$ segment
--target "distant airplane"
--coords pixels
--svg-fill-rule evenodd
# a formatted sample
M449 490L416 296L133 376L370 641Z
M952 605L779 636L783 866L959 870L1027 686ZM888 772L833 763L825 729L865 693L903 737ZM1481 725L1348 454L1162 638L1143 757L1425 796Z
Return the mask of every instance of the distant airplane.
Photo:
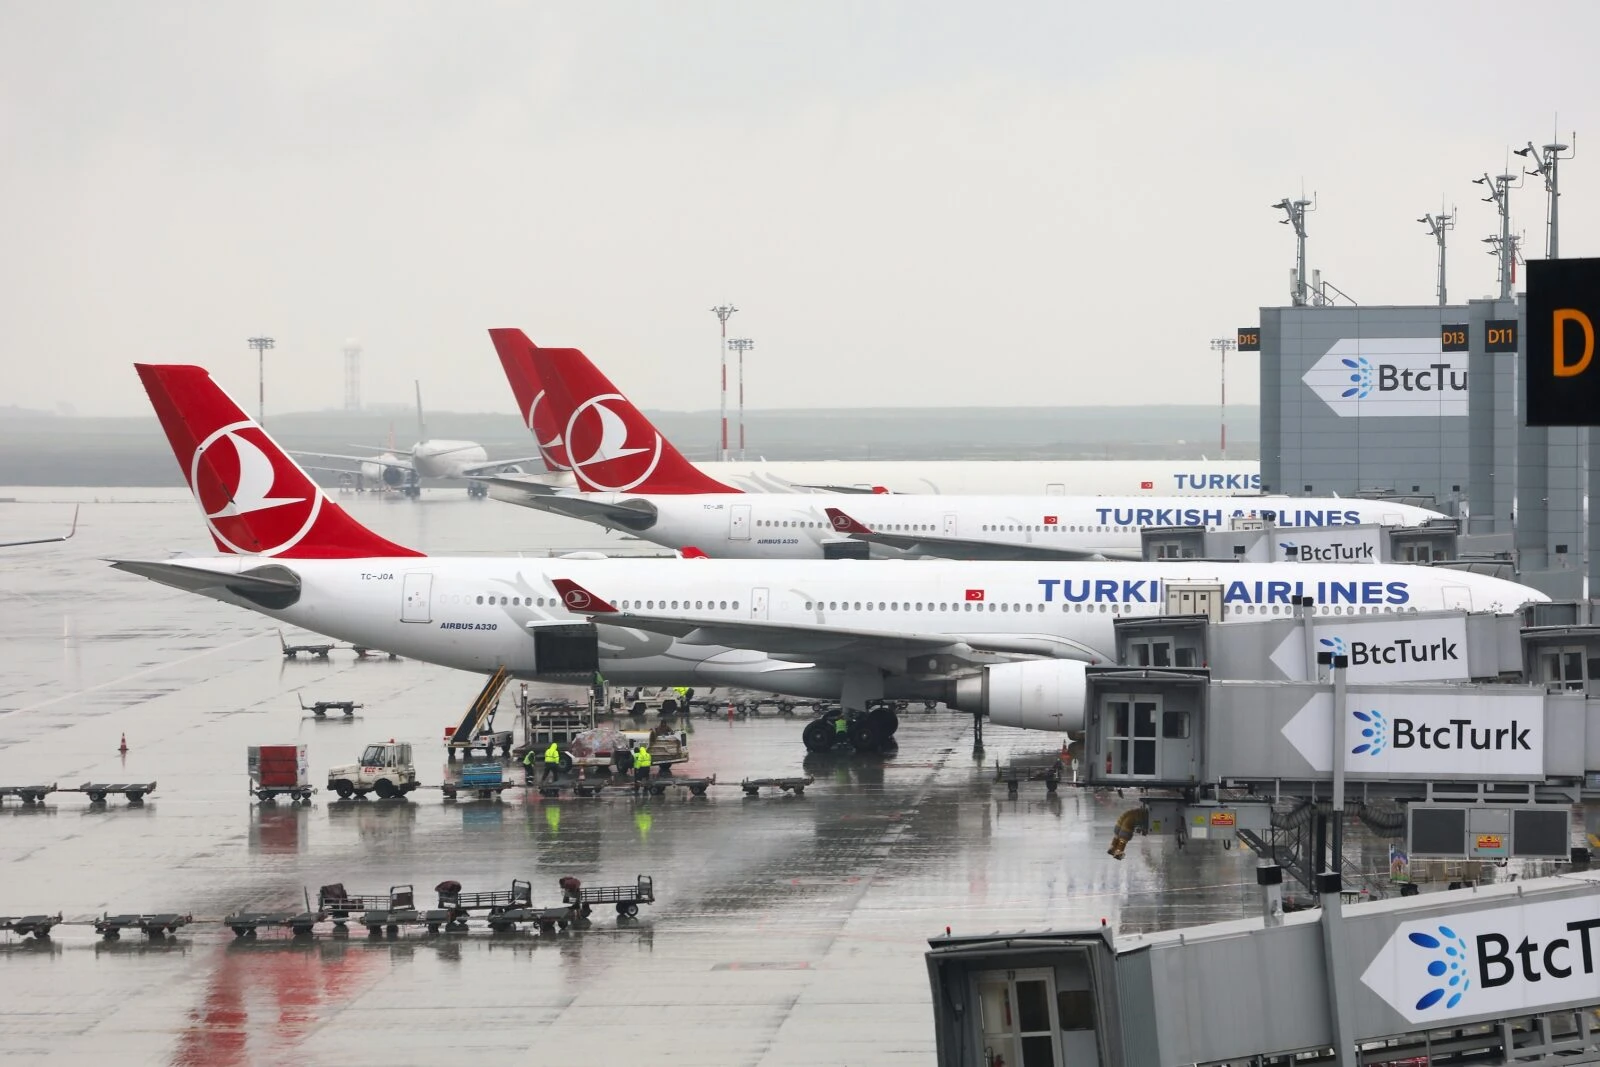
M505 473L521 474L520 463L547 462L542 454L490 461L483 445L471 441L430 439L425 422L419 381L416 390L419 439L409 450L356 445L351 447L367 449L376 454L352 455L294 451L294 456L345 461L359 465L356 470L312 466L310 470L345 475L356 474L364 484L369 481L411 497L418 497L423 479L454 484L465 483L471 497L487 496L487 486L478 479L489 475Z
M5 542L0 542L0 548L4 548L38 544L61 542L72 538L75 534L79 508L75 506L71 527L66 535L45 538Z

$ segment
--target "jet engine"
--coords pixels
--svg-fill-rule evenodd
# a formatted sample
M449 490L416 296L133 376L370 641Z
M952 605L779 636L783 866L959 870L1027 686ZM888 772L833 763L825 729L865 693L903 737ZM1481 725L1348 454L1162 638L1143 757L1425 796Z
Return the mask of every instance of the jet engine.
M946 702L960 710L987 716L993 724L1030 729L1081 734L1085 721L1086 687L1085 663L1076 660L1040 659L984 667L983 674L955 681L953 698Z

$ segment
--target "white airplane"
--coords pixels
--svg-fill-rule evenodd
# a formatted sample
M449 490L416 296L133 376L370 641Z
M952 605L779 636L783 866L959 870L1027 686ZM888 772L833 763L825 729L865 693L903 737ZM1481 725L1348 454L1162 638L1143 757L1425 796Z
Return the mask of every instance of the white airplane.
M545 461L543 454L489 461L485 447L475 442L429 438L424 415L419 381L416 386L419 440L409 450L371 448L375 454L349 455L296 451L296 456L344 461L358 465L355 472L336 468L314 467L309 469L340 474L358 473L363 482L399 491L413 497L419 495L422 480L442 481L453 484L466 483L469 495L479 497L488 495L484 478L495 474L520 473L520 464Z
M859 493L907 492L941 494L1065 494L1230 495L1257 493L1261 487L1258 461L1201 461L1024 460L1006 461L707 461L693 465L704 475L734 489L755 492L798 492L818 490ZM533 363L534 346L521 329L490 329L490 334L525 421L552 469L571 472L564 444L564 428L548 408L547 389ZM550 486L574 487L570 472L529 479ZM604 407L596 415L606 418Z
M1546 596L1515 583L1469 572L1389 564L1294 566L1196 561L1144 563L664 560L429 557L379 537L339 508L198 366L136 366L218 550L216 557L112 561L115 567L359 646L484 674L504 666L520 678L587 683L597 668L616 684L723 685L843 702L850 739L863 748L890 743L897 722L885 699L937 700L1004 725L1079 733L1084 719L1085 665L1110 659L1116 618L1162 614L1170 596L1209 588L1222 603L1224 616L1288 614L1291 596L1313 596L1322 614L1392 613L1453 607L1504 612ZM819 750L834 745L834 724L820 719L806 728L806 745Z
M79 509L75 507L72 522L67 534L58 536L6 542L0 542L0 548L5 548L41 544L62 542L70 539L75 535Z
M908 493L855 495L846 502L831 493L742 492L711 477L685 459L599 369L578 350L530 347L531 362L543 387L529 423L546 420L542 448L568 467L581 494L513 478L496 478L490 482L491 497L625 531L670 548L692 546L714 558L789 559L935 557L963 559L1140 559L1142 527L1175 526L1227 529L1234 518L1268 515L1283 528L1370 524L1412 527L1445 515L1398 502L1331 498L1245 498L1232 500L1158 496L951 496Z

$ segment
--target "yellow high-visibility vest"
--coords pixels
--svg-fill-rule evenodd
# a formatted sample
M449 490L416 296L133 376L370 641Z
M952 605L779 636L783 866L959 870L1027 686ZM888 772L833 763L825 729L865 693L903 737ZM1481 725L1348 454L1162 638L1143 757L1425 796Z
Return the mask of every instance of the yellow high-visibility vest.
M641 745L636 750L634 754L634 769L649 768L652 764L652 757L647 746Z
M558 764L560 761L560 752L557 744L553 741L544 753L544 762L548 764Z

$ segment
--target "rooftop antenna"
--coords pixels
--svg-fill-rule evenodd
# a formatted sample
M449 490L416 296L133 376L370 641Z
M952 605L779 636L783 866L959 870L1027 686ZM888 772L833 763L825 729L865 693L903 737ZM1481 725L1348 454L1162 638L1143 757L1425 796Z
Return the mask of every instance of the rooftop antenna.
M1559 214L1558 164L1561 160L1575 158L1575 132L1571 136L1572 145L1564 144L1553 141L1537 148L1529 141L1526 147L1514 151L1520 156L1531 159L1534 163L1533 169L1523 171L1528 175L1542 177L1547 195L1547 232L1546 259L1558 259ZM1570 153L1564 156L1560 154L1570 149Z
M1437 292L1439 307L1447 306L1446 265L1446 233L1455 227L1455 209L1452 205L1450 214L1442 211L1438 216L1427 214L1416 220L1427 225L1437 244Z
M1482 201L1495 203L1500 219L1500 233L1483 240L1492 246L1489 254L1496 255L1499 265L1499 300L1510 300L1513 283L1516 239L1511 235L1509 205L1509 191L1521 187L1520 174L1505 173L1492 178L1485 172L1481 178L1473 179L1473 183L1485 186L1489 194Z
M1292 201L1286 197L1273 205L1274 209L1285 210L1287 217L1279 222L1294 227L1297 238L1297 267L1291 293L1293 306L1305 306L1307 301L1306 241L1305 214L1316 209L1315 200L1306 200L1302 193L1301 197Z

